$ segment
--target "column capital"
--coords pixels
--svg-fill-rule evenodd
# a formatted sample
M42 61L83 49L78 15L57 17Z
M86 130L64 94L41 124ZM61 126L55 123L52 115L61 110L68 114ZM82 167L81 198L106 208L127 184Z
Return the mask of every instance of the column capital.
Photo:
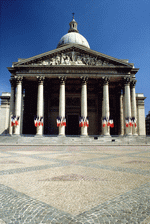
M23 78L23 76L16 76L14 77L17 84L22 84Z
M88 81L88 77L86 76L81 76L80 78L82 82L82 84L86 84Z
M65 84L65 82L67 78L66 76L60 76L58 77L60 81L60 84Z
M38 76L36 77L39 84L43 84L45 77L46 76Z
M110 79L109 77L105 76L103 78L102 76L102 81L103 85L107 85L109 83Z
M131 80L130 77L124 77L124 85L130 85Z
M131 83L131 87L135 87L137 80L132 80Z

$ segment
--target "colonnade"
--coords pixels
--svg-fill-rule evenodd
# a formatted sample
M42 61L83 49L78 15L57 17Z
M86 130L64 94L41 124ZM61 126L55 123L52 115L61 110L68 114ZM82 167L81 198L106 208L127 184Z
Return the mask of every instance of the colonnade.
M137 131L135 126L131 127L131 126L126 127L125 122L126 119L137 118L136 109L136 99L135 88L136 80L130 80L130 77L126 77L124 80L124 106L125 110L123 112L123 100L121 95L120 102L120 115L121 135L125 134L128 135L137 135ZM21 129L22 127L22 122L23 118L22 113L22 83L24 77L20 76L10 78L11 86L10 112L10 118L9 133L10 135L14 134L18 135L22 133ZM102 109L102 119L110 119L109 92L109 77L105 76L106 77L102 77L103 90ZM37 102L37 117L43 117L44 113L44 82L45 76L37 76L38 85ZM87 118L88 115L87 110L87 87L88 77L82 75L81 80L81 117ZM65 86L66 76L59 76L60 83L59 98L59 116L63 118L65 117ZM102 134L105 136L110 136L110 126L106 126L102 128ZM14 114L18 119L18 125L14 126L14 131L11 123L11 119ZM88 136L88 129L86 125L81 128L81 136ZM36 127L36 135L43 135L43 126L41 125ZM65 136L65 126L59 126L59 136ZM125 126L125 133L123 133L123 126ZM15 85L16 87L16 94L15 91ZM130 89L131 86L131 90ZM131 91L131 95L130 94Z

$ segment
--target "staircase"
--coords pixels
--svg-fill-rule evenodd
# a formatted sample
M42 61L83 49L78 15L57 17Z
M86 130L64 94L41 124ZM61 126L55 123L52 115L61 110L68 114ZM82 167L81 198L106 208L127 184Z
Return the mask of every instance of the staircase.
M130 136L132 137L126 136L108 136L110 137L104 136L89 136L85 137L79 136L67 136L63 137L59 136L50 136L46 135L42 136L30 135L11 135L13 136L7 135L0 135L0 145L111 145L109 146L117 145L149 145L150 147L150 136Z

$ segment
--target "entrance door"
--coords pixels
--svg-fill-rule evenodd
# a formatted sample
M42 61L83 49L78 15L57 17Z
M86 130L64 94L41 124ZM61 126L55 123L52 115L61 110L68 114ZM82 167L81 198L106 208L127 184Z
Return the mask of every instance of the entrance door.
M79 135L79 126L78 115L68 115L68 119L67 124L68 128L67 129L67 134L70 135Z

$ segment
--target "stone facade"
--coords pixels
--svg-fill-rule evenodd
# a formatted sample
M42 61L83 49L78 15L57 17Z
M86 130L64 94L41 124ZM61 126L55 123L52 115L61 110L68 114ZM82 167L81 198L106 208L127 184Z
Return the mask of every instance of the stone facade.
M106 131L102 126L102 113L106 113L101 109L106 107L103 103L103 96L106 97L102 92L107 90L105 88L103 91L104 81L98 83L96 79L86 80L86 86L82 77L79 79L65 79L65 86L61 84L60 78L47 80L43 79L42 81L44 85L38 81L24 81L22 97L20 97L21 107L20 134L63 135L108 135L126 135L125 118L125 94L119 89L109 84L109 95L107 94L109 101L110 111L107 112L111 114L114 121L114 128L106 127ZM11 93L3 93L1 97L0 115L1 119L1 124L0 134L15 134L15 127L10 126L10 109L11 105L10 98ZM145 98L143 94L136 94L136 104L137 124L136 133L139 135L145 135L145 117L144 100ZM84 130L78 127L79 117L84 115L89 117L89 127ZM66 117L67 126L58 128L56 124L56 119L59 114ZM44 125L37 128L34 125L34 117L37 113L40 110L38 115L44 117ZM87 105L84 105L84 101L86 92L85 86L87 89ZM40 85L40 89L42 84L42 89L38 95ZM16 102L17 96L16 92L14 99ZM133 126L131 129L132 133L130 134L134 134ZM37 105L43 104L43 108ZM108 107L107 99L105 103ZM65 111L63 113L62 109L63 107ZM64 86L63 88L61 91L61 86ZM42 103L40 98L44 100ZM83 107L82 112L81 111L81 106ZM62 110L63 114L60 114ZM36 100L39 99L39 102Z
M150 110L149 112L146 116L146 135L150 135Z
M139 93L136 97L135 89L136 79L135 75L139 69L134 68L134 64L124 60L117 59L101 53L91 50L87 41L82 44L80 43L81 39L78 33L76 20L72 19L69 32L70 38L66 39L66 35L62 37L58 47L51 51L26 59L20 59L11 66L7 68L11 74L11 89L10 110L5 106L5 113L2 109L4 106L2 100L1 113L5 114L6 123L0 132L2 133L9 128L9 134L16 134L57 135L61 136L70 135L82 135L80 136L97 135L109 136L112 135L145 135L145 126L144 95ZM76 35L79 38L74 41ZM3 99L3 95L0 97Z
M1 100L0 111L0 134L8 134L9 132L9 119L10 103L10 95L12 94L5 92L4 93L3 91L2 96L0 96Z

